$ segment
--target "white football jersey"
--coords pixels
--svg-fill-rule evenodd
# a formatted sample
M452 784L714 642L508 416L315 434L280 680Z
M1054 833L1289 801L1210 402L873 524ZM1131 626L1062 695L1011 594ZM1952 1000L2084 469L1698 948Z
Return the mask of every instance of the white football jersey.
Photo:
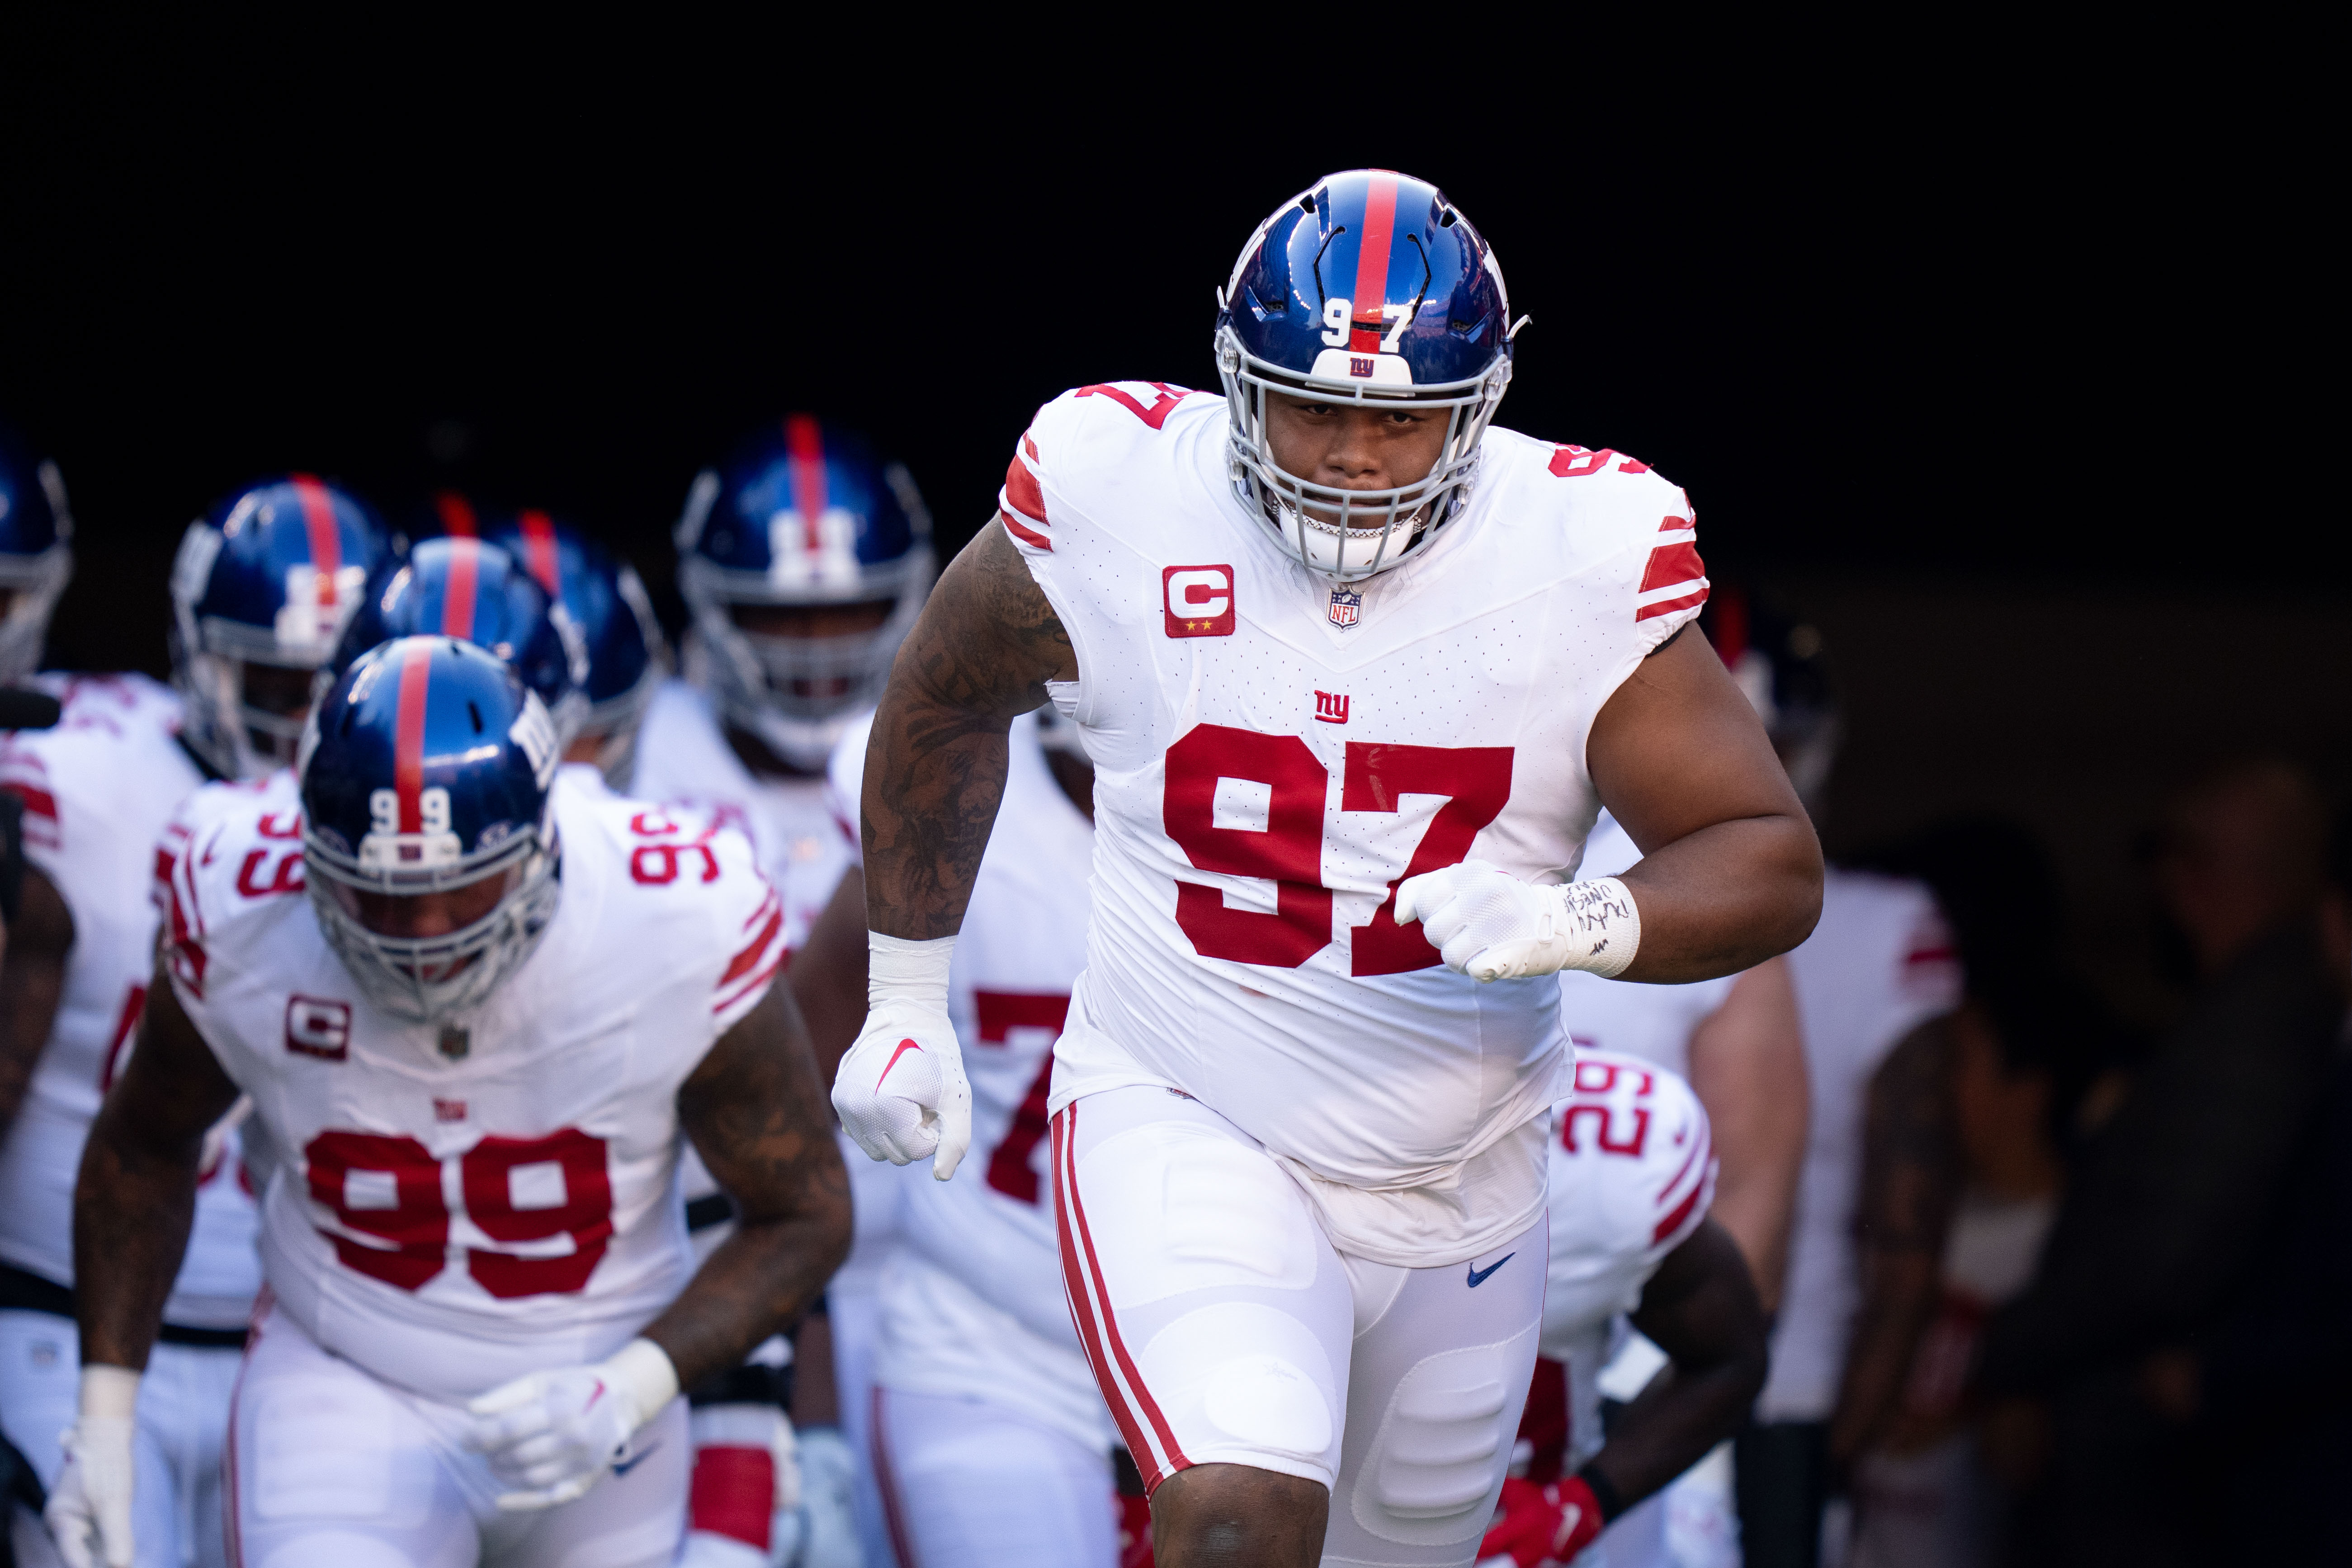
M1811 1094L1811 1118L1780 1308L1771 1345L1771 1369L1757 1407L1759 1420L1824 1420L1833 1407L1853 1315L1860 1306L1860 1284L1853 1226L1860 1179L1864 1110L1869 1081L1889 1050L1917 1025L1958 1005L1960 975L1951 938L1930 892L1919 883L1831 868L1825 878L1822 917L1810 939L1787 955L1803 1029Z
M657 689L642 721L630 795L648 801L682 803L714 810L750 838L761 873L779 893L784 912L783 939L788 951L799 951L852 861L843 825L835 817L823 775L785 778L755 775L728 745L719 716L704 690L675 678Z
M1599 1373L1623 1334L1620 1320L1637 1307L1644 1286L1666 1256L1701 1225L1711 1205L1717 1168L1706 1111L1680 1077L1633 1057L1578 1049L1570 1094L1553 1109L1549 1151L1551 1189L1549 1261L1540 1353L1569 1367L1570 1472L1601 1448Z
M264 1194L262 1248L268 1281L279 1307L320 1346L384 1381L438 1399L466 1398L530 1370L607 1356L673 1300L691 1271L676 1178L681 1141L674 1096L713 1043L761 998L783 960L782 909L741 836L706 817L558 788L553 810L563 849L561 902L545 937L523 966L456 1029L400 1024L370 1004L322 937L302 884L299 818L250 805L192 837L173 875L169 959L177 996L230 1077L249 1095L279 1159Z
M0 1147L0 1258L59 1284L72 1283L72 1195L89 1128L130 1049L154 969L157 915L151 893L158 845L176 807L204 776L177 742L180 701L169 689L141 675L45 679L64 704L56 727L0 736L0 784L23 797L26 857L54 884L74 919L74 933L59 1008L16 1120ZM255 1203L242 1187L234 1135L215 1142L201 1184L188 1252L165 1310L165 1321L185 1327L231 1329L245 1325L259 1282Z
M950 1004L972 1093L972 1144L952 1181L909 1184L900 1213L902 1247L882 1274L877 1381L907 1392L975 1398L1025 1413L1099 1453L1116 1436L1081 1348L1064 1294L1050 1177L1047 1100L1054 1050L1086 952L1093 826L1055 782L1037 738L1034 716L1022 716L1012 728L1005 790L950 968ZM856 798L869 721L845 736L833 773L843 799Z
M1306 1187L1342 1250L1401 1267L1433 1266L1474 1257L1536 1220L1544 1204L1540 1126L1562 1059L1558 982L1548 976L1480 984L1444 968L1418 929L1393 921L1393 889L1405 876L1476 857L1538 883L1572 879L1599 804L1582 759L1595 713L1645 656L1696 615L1707 592L1684 493L1634 459L1490 429L1465 511L1407 563L1347 588L1304 570L1233 493L1222 397L1125 382L1068 393L1041 409L1009 468L1000 515L1072 640L1081 676L1074 715L1097 768L1093 936L1060 1054L1052 1104L1133 1082L1181 1087L1263 1142Z
M1576 1051L1600 1050L1639 1058L1687 1079L1689 1041L1699 1026L1726 1004L1738 977L1731 974L1695 983L1665 985L1621 982L1581 972L1563 971L1560 974L1562 1022ZM1620 875L1642 859L1642 853L1614 818L1604 811L1589 837L1579 875L1587 879Z

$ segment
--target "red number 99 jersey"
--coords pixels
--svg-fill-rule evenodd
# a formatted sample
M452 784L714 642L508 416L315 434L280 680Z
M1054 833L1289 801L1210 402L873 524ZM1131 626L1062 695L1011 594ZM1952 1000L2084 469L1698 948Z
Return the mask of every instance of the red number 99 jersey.
M562 895L549 932L525 965L456 1026L407 1026L372 1007L322 938L303 888L300 834L293 814L247 808L198 832L173 868L167 942L176 994L226 1072L248 1095L281 1159L263 1196L263 1271L279 1306L320 1346L388 1383L440 1398L465 1398L540 1366L598 1360L621 1346L675 1296L692 1269L676 1180L681 1142L674 1097L712 1044L762 997L783 957L781 908L740 835L683 813L559 784L554 813L562 845Z

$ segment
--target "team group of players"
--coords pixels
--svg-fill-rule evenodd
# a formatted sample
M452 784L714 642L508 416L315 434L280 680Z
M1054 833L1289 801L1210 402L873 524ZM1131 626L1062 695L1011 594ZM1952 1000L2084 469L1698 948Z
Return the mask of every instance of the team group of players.
M1796 1101L1780 1197L1715 1221L1716 1141L1688 1058L1707 1031L1790 1038L1821 879L1817 849L1762 724L1773 696L1685 632L1708 596L1684 495L1634 459L1489 429L1514 332L1493 252L1431 186L1370 170L1324 180L1260 226L1223 298L1220 395L1133 381L1079 388L1041 409L1008 468L1000 513L942 577L913 481L847 429L791 416L694 480L676 536L689 625L676 673L637 576L572 526L443 494L394 531L346 489L296 473L230 495L188 530L172 576L173 679L32 674L70 558L63 484L21 449L0 455L0 679L55 696L55 721L5 736L0 781L24 805L0 1012L0 1424L28 1472L11 1526L19 1561L384 1564L1090 1563L1192 1561L1664 1563L1663 1488L1744 1422L1760 1387L1794 1180L1852 1183L1850 1147L1804 1148L1804 1079L1750 1075L1742 1094ZM1849 953L1819 1016L1881 1043L1938 1003L1916 890L1832 878ZM1834 1321L1842 1210L1831 1195L1797 1229L1787 1293ZM1602 1427L1601 1368L1643 1340L1672 1367ZM1818 1420L1831 1390L1780 1405Z

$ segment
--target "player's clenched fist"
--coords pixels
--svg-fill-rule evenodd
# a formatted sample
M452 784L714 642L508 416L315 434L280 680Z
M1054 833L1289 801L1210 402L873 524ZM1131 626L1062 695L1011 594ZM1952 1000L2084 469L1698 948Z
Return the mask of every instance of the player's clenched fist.
M552 1507L582 1496L601 1481L625 1453L630 1437L675 1397L678 1390L676 1370L664 1351L649 1340L636 1339L602 1363L529 1373L469 1402L474 1421L465 1445L487 1456L492 1473L512 1489L496 1499L502 1510L529 1510Z
M863 1030L840 1064L831 1100L846 1132L871 1157L901 1165L933 1155L935 1178L949 1180L971 1144L971 1093L946 1006L953 937L914 942L869 931L869 1009Z
M1613 978L1631 963L1639 942L1640 919L1632 893L1614 877L1564 885L1526 883L1484 861L1471 860L1404 879L1396 889L1395 920L1400 924L1421 921L1427 942L1438 949L1448 966L1482 983L1578 969Z
M133 1562L131 1515L135 1415L140 1374L125 1368L93 1363L82 1369L79 1419L62 1436L68 1462L47 1500L43 1516L68 1568L128 1568Z

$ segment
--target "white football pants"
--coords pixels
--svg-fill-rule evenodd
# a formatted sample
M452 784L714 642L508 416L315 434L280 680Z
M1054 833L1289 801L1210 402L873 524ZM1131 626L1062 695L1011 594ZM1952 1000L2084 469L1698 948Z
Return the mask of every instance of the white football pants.
M877 1386L873 1418L874 1468L900 1568L1116 1568L1118 1557L1118 1501L1110 1457L1011 1411L975 1399L914 1394Z
M238 1568L667 1568L684 1538L690 1449L685 1400L676 1398L638 1433L635 1462L572 1502L536 1512L501 1513L494 1500L502 1488L481 1456L461 1447L469 1422L462 1405L445 1404L392 1387L322 1351L280 1313L272 1310L255 1331L233 1403L226 1476L236 1501L231 1550Z
M133 1531L138 1568L181 1568L189 1563L213 1568L226 1563L221 1465L231 1397L242 1355L235 1350L157 1343L140 1387L134 1454ZM0 1427L33 1464L46 1487L54 1487L63 1464L59 1437L79 1415L78 1330L73 1321L43 1312L0 1310ZM44 1531L19 1531L24 1568L43 1568L58 1560Z
M1066 1288L1097 1382L1150 1488L1195 1463L1237 1463L1313 1479L1332 1489L1324 1564L1450 1568L1471 1563L1499 1495L1534 1368L1549 1239L1544 1219L1467 1263L1417 1269L1380 1264L1338 1253L1299 1188L1255 1140L1198 1101L1166 1089L1137 1087L1092 1095L1068 1105L1053 1121L1055 1190Z

